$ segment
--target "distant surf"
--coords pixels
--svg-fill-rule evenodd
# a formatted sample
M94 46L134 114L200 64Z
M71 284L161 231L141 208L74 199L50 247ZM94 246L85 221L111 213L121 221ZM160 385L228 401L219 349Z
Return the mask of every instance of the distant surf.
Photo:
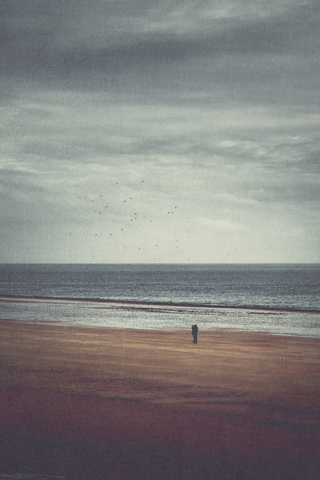
M125 300L102 298L89 298L67 297L18 296L10 295L0 295L0 301L10 301L39 302L43 301L64 302L81 302L109 304L113 304L119 306L134 306L135 308L144 307L148 308L153 307L168 307L177 308L182 307L192 309L192 308L201 309L224 309L247 310L278 312L307 313L320 314L320 310L316 309L309 309L277 307L264 307L257 305L235 305L211 304L188 302L162 302L138 300Z

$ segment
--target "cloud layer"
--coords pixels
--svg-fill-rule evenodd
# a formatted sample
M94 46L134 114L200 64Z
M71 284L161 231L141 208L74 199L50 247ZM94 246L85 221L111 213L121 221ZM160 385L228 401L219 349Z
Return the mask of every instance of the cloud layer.
M84 0L57 2L16 0L2 4L0 56L2 66L0 103L2 126L0 175L1 262L319 262L319 126L320 122L319 101L319 4L311 1L254 2L170 1L165 2Z

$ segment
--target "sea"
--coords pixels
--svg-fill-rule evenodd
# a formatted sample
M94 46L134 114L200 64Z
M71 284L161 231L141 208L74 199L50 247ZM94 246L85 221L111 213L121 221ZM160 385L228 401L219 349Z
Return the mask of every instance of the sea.
M219 329L231 329L264 332L275 334L320 337L320 264L0 264L0 319L64 324L88 327L108 327L142 329L185 329L196 323L200 331Z

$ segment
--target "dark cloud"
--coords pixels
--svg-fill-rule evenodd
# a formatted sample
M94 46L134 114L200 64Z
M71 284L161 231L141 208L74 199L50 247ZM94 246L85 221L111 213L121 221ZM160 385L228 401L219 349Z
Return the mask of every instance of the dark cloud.
M52 75L62 74L66 75L85 70L101 70L108 73L143 67L151 69L156 65L202 58L213 58L223 55L262 55L317 54L319 42L319 8L317 4L294 5L279 13L261 17L257 15L247 19L229 18L205 20L200 21L195 17L194 23L179 31L175 32L170 29L147 28L152 19L146 14L154 5L152 1L148 9L142 1L141 10L137 4L133 12L132 2L121 2L122 7L113 2L87 4L83 2L64 2L57 7L56 2L23 2L17 1L4 14L6 21L1 44L2 60L9 73L48 71ZM73 36L67 34L70 27L78 40L76 46ZM141 20L130 27L133 15ZM93 15L91 9L95 5L99 6L97 14ZM105 16L104 21L99 21L98 12ZM120 17L121 21L117 32L117 21ZM163 12L159 6L159 16ZM128 30L123 29L123 25L127 26Z
M319 6L316 2L303 3L293 2L262 4L259 10L254 3L246 2L242 4L201 2L152 2L79 1L69 0L61 2L15 0L4 4L2 20L2 40L0 44L0 58L2 69L2 101L9 103L15 94L14 89L24 92L26 88L58 90L111 93L115 102L151 102L175 104L193 104L204 108L220 105L302 105L315 109L320 95L320 64L317 51L320 45ZM215 15L215 10L222 10L221 15Z

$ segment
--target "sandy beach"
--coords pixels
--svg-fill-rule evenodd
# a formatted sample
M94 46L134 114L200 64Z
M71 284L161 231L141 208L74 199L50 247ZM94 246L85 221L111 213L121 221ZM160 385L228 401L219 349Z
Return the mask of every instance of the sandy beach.
M320 479L320 339L294 336L282 336L227 330L199 332L198 344L192 344L191 330L128 330L36 324L1 320L0 325L1 358L0 371L0 478L38 479L53 478L81 480L163 479L312 480Z

